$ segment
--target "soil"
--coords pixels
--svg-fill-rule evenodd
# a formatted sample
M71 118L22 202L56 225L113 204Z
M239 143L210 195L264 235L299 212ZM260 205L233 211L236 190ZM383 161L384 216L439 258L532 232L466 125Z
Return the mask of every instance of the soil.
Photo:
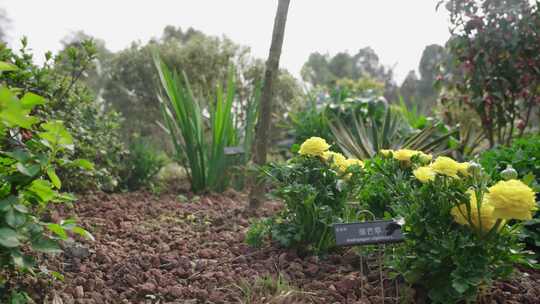
M190 194L154 196L148 193L138 192L122 194L90 194L81 198L70 213L76 214L80 224L91 232L96 240L92 242L80 240L74 244L67 244L65 253L45 261L49 269L61 272L65 277L64 282L52 282L41 279L30 283L38 303L217 303L382 303L379 273L370 261L361 269L358 256L351 249L323 258L311 256L301 257L295 252L268 245L260 249L251 248L244 243L244 236L249 224L249 216L245 213L246 197L232 191L221 195L206 195L199 198ZM512 280L495 283L483 302L488 303L540 303L540 272L518 271ZM386 303L397 303L389 298L395 294L397 283L401 297L413 297L412 291L403 284L385 280ZM268 216L280 208L279 202L269 202L254 216ZM52 217L62 218L63 210L53 212Z

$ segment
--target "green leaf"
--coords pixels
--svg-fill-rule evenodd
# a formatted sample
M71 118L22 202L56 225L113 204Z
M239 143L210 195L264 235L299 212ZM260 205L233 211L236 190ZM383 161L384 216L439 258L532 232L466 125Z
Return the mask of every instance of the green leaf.
M47 170L47 174L49 177L54 186L58 189L62 188L61 187L61 182L54 169L52 167Z
M22 149L17 149L10 152L4 152L4 154L14 159L19 162L24 163L25 163L31 158L31 154L27 151Z
M52 189L51 184L47 181L40 179L36 180L34 180L28 189L30 191L36 195L40 198L42 202L47 202L51 200L56 196L56 192Z
M63 275L60 273L55 271L51 271L50 274L53 277L58 280L63 282L65 280L64 275Z
M89 239L93 241L95 241L95 239L92 234L91 234L86 230L82 228L77 226L77 227L72 228L72 231L77 234L87 239Z
M31 129L32 125L40 121L35 117L30 116L30 110L25 109L20 101L13 94L8 88L2 87L0 90L0 118L4 123L8 127L21 127L27 129Z
M22 162L21 164L20 162L16 164L16 167L19 172L27 176L32 177L36 176L39 172L40 172L41 168L40 166L36 164L28 166L25 166Z
M37 105L42 105L46 103L45 98L42 97L38 95L31 93L26 93L20 101L24 110L31 110Z
M452 282L452 286L458 293L463 294L469 287L467 283L454 281Z
M82 169L89 170L94 170L94 164L91 162L85 159L77 159L72 162L73 165L77 166Z
M58 244L56 241L44 238L41 238L31 243L32 249L33 249L39 252L47 253L52 254L57 253L61 253L62 251Z
M0 61L0 72L10 71L14 71L18 70L18 67L16 65L2 61Z
M4 247L10 248L14 248L20 246L21 244L19 240L18 239L18 235L16 231L12 229L8 228L0 228L0 245Z
M14 228L20 227L22 225L26 222L26 216L23 214L13 209L11 209L6 213L5 218L5 220L8 225Z
M73 149L73 139L71 135L64 126L62 121L49 121L51 122L43 123L42 128L46 131L38 133L39 137L44 140L44 144L51 148L64 148Z
M48 224L47 227L48 229L59 237L64 240L68 237L64 227L58 224L52 223L53 224Z
M13 195L11 195L1 200L0 201L0 211L6 211L10 209L12 205L16 203L17 201L17 197Z
M21 204L13 204L12 206L13 208L21 213L28 213L29 211L27 207Z
M535 180L536 180L536 176L531 172L528 173L528 174L524 176L522 180L525 184L530 185L532 185Z

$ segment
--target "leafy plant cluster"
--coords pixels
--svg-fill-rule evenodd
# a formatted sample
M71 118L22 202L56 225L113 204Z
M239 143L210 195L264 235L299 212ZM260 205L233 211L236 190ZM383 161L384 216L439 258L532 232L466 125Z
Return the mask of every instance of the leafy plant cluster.
M291 122L292 132L296 143L300 143L313 136L317 136L325 139L330 143L335 143L336 140L330 129L331 122L337 118L340 118L351 124L354 116L360 115L364 121L368 117L373 117L378 121L382 120L386 106L386 102L382 95L380 88L383 84L375 81L361 80L356 82L346 79L344 79L337 83L341 84L328 89L317 87L310 91L307 97L308 102L305 108L291 115Z
M292 158L285 164L269 164L263 169L264 177L269 180L275 188L272 195L284 201L285 205L283 210L274 217L262 220L253 224L247 235L247 242L254 246L261 246L265 238L268 237L285 247L297 248L302 251L309 251L323 254L335 248L335 243L332 225L333 223L346 221L354 211L353 207L348 204L350 197L350 185L349 181L353 180L362 165L360 161L352 159L347 160L343 155L335 152L328 151L328 146L323 138L309 138L302 146L298 155ZM318 140L320 146L308 151L306 147Z
M529 136L515 140L511 146L507 147L500 147L483 152L480 156L479 161L493 180L502 180L501 173L505 167L510 166L516 170L519 177L531 183L532 187L537 191L537 199L540 200L540 170L540 136ZM540 258L540 215L538 212L533 219L524 223L524 228L521 235L522 240L527 244L528 249L533 250L536 254L537 258Z
M126 161L126 165L122 174L121 187L131 191L137 190L146 187L161 186L154 183L154 178L166 164L168 160L167 156L162 152L158 151L146 138L136 137L131 142L128 147L129 151Z
M540 74L538 70L539 54L536 50L540 47L540 41L537 36L540 29L539 3L525 0L489 0L481 1L448 0L439 2L450 12L452 36L447 45L453 60L449 63L446 74L441 78L450 92L454 94L459 103L474 111L479 118L483 133L490 147L500 144L510 144L516 136L522 136L531 125L534 109L539 102Z
M355 158L366 159L373 157L380 149L394 149L401 148L416 149L431 152L441 152L452 146L455 140L456 131L448 128L443 124L421 114L415 106L409 107L402 99L400 105L388 105L381 93L380 87L373 83L362 81L359 85L349 80L338 81L341 86L333 88L331 92L312 90L307 108L292 116L293 133L297 141L301 142L312 136L319 136L335 145L335 149Z
M196 192L211 191L224 191L231 181L231 169L238 166L243 167L250 159L260 94L260 86L256 85L252 96L247 102L247 108L244 116L235 115L233 108L245 101L237 99L234 68L230 67L225 90L218 84L213 100L208 101L205 108L193 94L186 74L179 74L170 70L164 62L155 54L155 65L158 71L163 89L163 93L160 98L164 123L164 129L170 136L175 152L175 158L187 171L192 190ZM233 149L232 153L228 153L229 149Z
M284 209L276 216L254 223L248 232L246 240L253 245L262 245L265 235L284 246L313 251L320 254L335 249L335 242L331 228L334 223L358 220L363 210L368 210L380 218L391 218L402 219L405 241L393 254L391 267L417 289L419 295L424 294L434 303L442 303L478 300L493 281L508 277L512 272L515 263L528 263L519 236L523 221L531 219L537 206L534 192L529 185L517 179L517 174L511 167L502 173L503 180L493 180L479 164L466 162L460 163L447 156L434 157L421 151L405 149L393 150L380 150L376 156L363 162L355 159L347 159L339 153L328 151L329 145L321 138L310 138L301 145L298 155L282 165L271 164L262 171L272 181L275 188L273 194L284 201ZM358 204L347 204L357 200Z
M35 258L35 253L61 253L59 242L68 239L70 233L78 234L84 237L92 237L89 233L77 225L73 218L52 223L46 216L52 203L61 204L70 204L75 197L59 190L64 186L56 171L62 167L87 167L88 161L81 159L72 160L65 157L74 147L74 140L61 120L44 120L34 114L39 107L45 108L50 105L43 97L30 92L22 93L20 89L11 89L4 85L0 87L0 293L0 301L7 301L8 291L16 290L13 280L18 274L27 273L35 276L38 271ZM0 61L0 74L18 70L18 66ZM12 296L23 299L28 297L23 293L12 292ZM40 265L39 272L49 272ZM50 272L57 277L62 277L58 273Z
M405 153L401 150L393 151L382 151L378 157L366 162L364 180L358 183L357 196L367 209L374 210L386 217L403 218L404 244L397 248L390 265L416 288L418 294L426 294L433 303L452 303L462 301L476 301L494 280L508 277L512 272L515 263L527 263L518 236L521 225L509 225L509 220L526 220L532 216L536 204L532 189L507 170L504 174L508 181L494 182L478 163L459 163L448 157L439 157L429 164L412 153ZM376 191L386 192L383 196Z
M41 95L49 101L47 106L35 110L37 117L46 120L54 119L62 120L64 125L73 137L74 149L61 151L66 157L90 160L94 164L85 163L86 169L95 169L82 172L77 168L60 168L57 175L64 180L64 188L70 191L84 191L97 189L109 191L116 190L119 186L125 157L127 152L118 131L122 120L116 112L104 110L102 105L81 81L87 71L93 64L96 52L92 41L85 41L77 45L71 46L53 58L51 53L46 53L46 61L41 67L34 64L32 55L28 52L26 39L22 39L22 49L17 53L3 45L0 45L0 60L13 64L17 69L0 75L0 81L22 93L30 92Z

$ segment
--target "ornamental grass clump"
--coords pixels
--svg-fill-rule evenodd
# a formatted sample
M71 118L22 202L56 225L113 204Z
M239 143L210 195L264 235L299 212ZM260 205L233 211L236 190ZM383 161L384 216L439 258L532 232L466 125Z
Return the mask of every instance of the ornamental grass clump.
M254 223L249 230L247 239L250 245L259 246L263 244L262 240L267 237L285 247L290 247L318 254L322 254L332 250L335 246L332 224L347 221L353 212L351 208L347 203L351 198L351 188L357 176L361 174L363 162L357 159L348 159L340 153L330 151L330 146L324 139L317 137L311 137L301 144L298 154L283 164L270 164L262 169L263 174L275 188L272 194L283 201L285 206L281 212L270 218Z
M510 220L517 221L530 219L536 210L535 193L528 185L521 181L513 179L514 175L508 175L508 180L493 183L489 177L477 163L461 163L444 156L439 156L431 164L412 163L413 168L407 188L388 180L387 187L392 194L392 214L403 217L406 223L402 228L405 234L405 244L399 247L398 252L392 265L421 295L424 291L433 303L451 303L477 301L482 297L481 290L486 290L494 280L506 278L511 274L515 263L527 262L518 238L520 224L509 225Z

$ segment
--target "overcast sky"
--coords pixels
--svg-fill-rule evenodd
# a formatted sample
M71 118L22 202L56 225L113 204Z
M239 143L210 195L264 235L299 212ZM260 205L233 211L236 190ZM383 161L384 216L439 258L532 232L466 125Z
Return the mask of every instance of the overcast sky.
M269 47L277 0L56 0L0 0L0 7L5 9L12 23L8 32L11 46L18 47L20 36L26 35L37 57L41 58L46 50L57 51L60 46L60 40L75 31L82 30L88 34L105 40L108 48L114 51L124 48L136 39L145 42L150 38L159 36L166 25L173 25L185 28L190 26L212 35L226 35L236 42L251 47L254 55L266 59ZM385 65L394 66L397 79L401 81L410 69L416 69L424 46L434 43L443 44L449 38L447 16L445 10L435 11L436 0L325 0L291 0L281 61L281 65L298 77L302 65L313 51L332 54L346 50L352 53L365 46L372 46Z

